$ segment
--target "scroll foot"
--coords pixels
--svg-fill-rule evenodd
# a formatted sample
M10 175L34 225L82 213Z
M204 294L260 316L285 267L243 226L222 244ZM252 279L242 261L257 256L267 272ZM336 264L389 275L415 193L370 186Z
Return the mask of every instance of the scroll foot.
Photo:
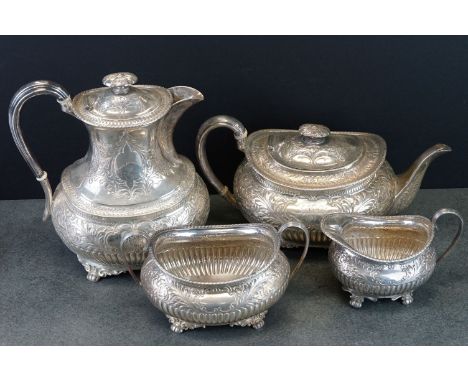
M349 303L352 307L357 308L361 308L364 301L364 297L352 294L350 297L350 299Z
M101 278L98 273L99 272L88 272L87 275L87 280L91 281L92 282L98 282Z
M101 267L94 264L90 264L84 261L78 257L78 259L83 266L85 270L87 273L87 280L91 281L92 282L98 282L101 278L113 275L116 275L124 272L124 270L118 269L114 269Z
M205 325L194 323L187 322L172 316L167 316L168 319L170 324L171 324L170 329L175 333L183 333L184 331L191 330L198 328L205 328Z
M240 327L250 326L255 329L261 329L264 325L265 324L264 320L267 313L267 311L263 312L248 318L230 324L231 327L236 326L242 326Z

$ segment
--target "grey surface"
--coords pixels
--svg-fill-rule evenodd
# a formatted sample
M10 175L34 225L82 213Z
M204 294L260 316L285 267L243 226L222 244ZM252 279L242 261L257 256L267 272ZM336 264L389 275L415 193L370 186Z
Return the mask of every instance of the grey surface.
M94 284L86 280L85 272L72 253L63 245L55 233L50 221L42 224L41 217L43 201L37 200L0 201L0 344L5 345L433 345L468 345L468 235L464 236L454 252L441 262L429 282L415 292L413 305L405 307L400 302L382 301L375 303L366 300L361 310L355 310L348 305L348 297L330 272L325 250L312 249L303 266L281 300L268 313L264 329L220 327L201 329L180 334L172 333L164 316L149 303L141 289L126 275L108 278ZM441 207L457 208L468 220L468 189L422 190L408 212L430 216ZM212 211L209 224L239 222L244 219L217 196L212 198ZM440 249L455 230L452 217L442 218L436 239ZM292 261L297 260L300 251L290 249L287 253Z

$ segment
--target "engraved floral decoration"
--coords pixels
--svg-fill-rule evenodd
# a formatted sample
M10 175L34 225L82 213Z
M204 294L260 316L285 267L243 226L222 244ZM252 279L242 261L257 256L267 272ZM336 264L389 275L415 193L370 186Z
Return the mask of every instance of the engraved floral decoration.
M322 215L312 213L319 208L326 209L323 214L334 212L341 212L373 214L382 214L392 205L394 196L394 180L390 166L385 162L368 187L361 191L350 194L344 192L335 196L329 196L325 195L317 197L304 195L298 196L289 195L260 183L258 176L248 162L244 162L238 169L234 182L234 192L237 197L239 207L246 218L252 222L265 222L277 226L289 221L300 219L308 225L310 229L317 229ZM297 206L304 206L304 211L311 210L310 214L303 213Z
M196 327L212 324L226 324L259 328L263 325L266 309L278 300L285 290L289 273L289 265L283 254L276 253L274 260L264 271L233 284L207 284L187 283L179 280L171 275L164 273L151 255L146 261L141 274L142 284L152 303L167 315L171 323L177 325L172 330L179 332L179 328L185 330L184 325L196 325ZM211 302L216 298L216 303ZM236 261L233 257L232 261Z
M278 162L278 147L269 144L270 135L266 133L262 134L257 133L257 135L252 135L245 150L247 160L261 176L286 189L314 189L339 187L356 183L363 182L377 171L384 161L386 150L385 142L378 136L367 134L340 133L354 138L361 137L358 141L362 146L360 150L353 148L356 152L351 156L352 160L349 168L344 171L307 172L302 169L284 165ZM330 166L339 166L340 158L351 153L342 151L339 147L329 146L327 155ZM282 150L281 155L289 155L292 159L297 154L303 153L304 150ZM311 155L316 164L320 164L316 161L324 159L325 151L319 149L316 154ZM285 142L279 142L279 148L285 146ZM308 150L313 153L317 150ZM340 164L344 165L345 161Z
M111 269L126 270L126 266L120 257L120 236L122 232L139 231L150 236L163 228L191 225L205 224L209 209L208 195L202 195L196 192L189 192L185 201L179 208L167 214L161 216L159 212L142 220L138 220L132 223L127 223L128 217L114 222L107 221L84 214L80 214L68 201L66 196L59 186L56 192L52 212L52 217L56 231L68 248L77 254L85 268L89 262L100 265L103 275L112 274ZM147 255L142 252L139 256L135 256L130 263L132 267L139 268ZM198 190L200 185L196 184L194 189Z

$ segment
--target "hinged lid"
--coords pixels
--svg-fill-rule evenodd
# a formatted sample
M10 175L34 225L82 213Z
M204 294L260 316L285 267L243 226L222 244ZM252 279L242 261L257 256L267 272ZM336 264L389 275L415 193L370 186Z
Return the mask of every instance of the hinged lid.
M167 89L158 86L142 85L134 85L137 81L137 76L131 73L122 72L107 75L103 79L103 84L107 87L94 89L82 92L74 97L72 107L75 115L84 122L94 126L114 128L136 127L151 124L165 115L169 110L172 104L172 95Z
M247 139L245 147L246 158L253 167L255 171L268 181L274 184L290 190L309 191L320 191L337 190L350 187L357 187L371 178L384 162L386 154L386 143L381 137L374 134L349 132L332 132L324 125L306 124L300 127L298 131L290 130L262 130L252 133Z

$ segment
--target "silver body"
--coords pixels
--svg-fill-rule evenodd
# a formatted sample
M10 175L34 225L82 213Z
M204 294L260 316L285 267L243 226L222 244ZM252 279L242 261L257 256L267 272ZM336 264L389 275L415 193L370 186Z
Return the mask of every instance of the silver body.
M155 87L154 97L150 86L132 86L137 78L127 72L106 76L104 82L109 88L96 89L81 93L72 100L66 91L59 85L46 81L37 81L26 85L18 91L12 100L10 108L10 127L17 146L43 186L46 196L44 219L50 214L56 231L67 247L76 254L87 272L89 280L96 281L105 276L118 274L127 270L126 265L119 256L119 245L122 232L136 229L149 234L168 227L205 224L209 209L209 197L206 187L195 171L192 163L184 157L177 154L172 143L172 133L178 119L187 108L203 99L201 93L194 89L186 87L177 87L166 89ZM85 124L90 136L90 144L87 154L64 170L59 184L53 196L46 174L33 158L23 139L19 123L21 106L30 98L41 94L54 95L64 111L82 120ZM146 254L140 251L127 260L133 269L140 269ZM91 114L98 106L106 111L101 119L98 110ZM88 105L90 94L97 100L95 105ZM144 113L139 101L148 106L149 112ZM139 95L138 91L148 92L148 100ZM162 104L151 105L153 100Z
M282 226L278 232L271 225L261 224L245 224L226 226L214 226L167 230L156 234L150 246L150 252L141 270L141 284L152 303L168 317L172 330L179 333L185 330L201 327L221 325L262 327L267 310L278 301L283 294L291 277L300 266L307 252L307 246L295 268L291 273L288 261L280 249L281 234L285 229L293 227L305 230L308 245L308 237L306 229L301 223L289 223ZM143 245L144 241L142 233L128 233L123 242L123 249L127 241ZM123 250L127 255L129 250Z
M219 193L240 210L248 221L269 223L277 227L286 221L299 220L309 228L312 246L327 246L330 240L320 231L320 218L331 213L356 213L368 215L397 214L411 204L419 188L427 167L434 158L451 149L443 144L435 145L422 154L405 173L397 176L385 159L386 145L382 138L372 134L345 132L330 133L323 125L302 125L298 133L291 130L261 130L249 135L243 125L232 117L218 116L207 120L200 129L197 139L197 156L206 179L214 186ZM237 170L234 179L233 193L217 178L208 162L205 147L207 136L211 131L221 127L228 128L233 131L239 149L245 153L246 158ZM285 245L295 246L304 239L299 231L291 231L286 238ZM362 154L357 144L361 139L365 144Z
M442 209L435 214L432 220L419 216L404 216L366 217L361 215L345 214L334 214L324 217L321 224L322 230L332 241L329 250L329 260L334 274L342 284L344 289L351 294L350 305L356 308L360 308L365 298L374 301L380 298L401 299L405 306L413 301L413 292L430 278L438 261L448 254L458 240L463 230L463 219L456 210ZM444 214L451 214L457 216L459 220L459 225L457 233L450 246L442 255L438 256L433 246L434 232L437 219Z

